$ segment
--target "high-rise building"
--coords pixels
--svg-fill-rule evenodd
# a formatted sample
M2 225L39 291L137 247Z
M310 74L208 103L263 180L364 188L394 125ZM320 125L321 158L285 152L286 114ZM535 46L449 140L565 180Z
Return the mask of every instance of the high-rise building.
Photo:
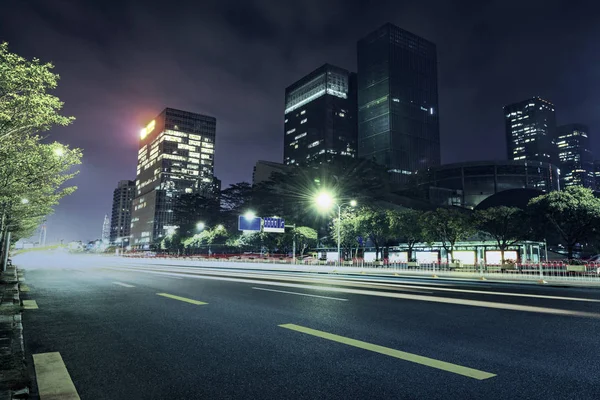
M553 104L539 97L535 97L513 104L504 107L506 137L507 145L507 155L509 160L526 160L548 162L557 165L558 161L555 143L556 137L556 123L555 108Z
M108 215L105 215L103 222L101 240L106 243L108 243L110 238L110 229L111 223L109 218Z
M316 161L327 162L335 154L352 157L356 157L357 136L356 115L356 75L344 69L329 64L325 64L285 89L284 164L289 165L303 165L307 163Z
M594 166L594 189L600 191L600 160L595 160L593 164Z
M561 173L561 187L577 185L595 189L595 177L593 156L590 147L589 129L586 125L578 124L569 124L557 127L558 135L556 141L558 153L558 163Z
M358 41L357 48L358 64L358 157L372 160L387 167L394 181L404 183L417 171L440 164L440 148L436 44L388 23Z
M279 174L283 173L291 167L279 163L261 160L256 162L256 163L253 169L252 182L253 185L257 185L268 181L272 179L273 174Z
M132 207L131 232L132 240L131 245L137 248L147 248L177 228L173 225L172 204L174 200L179 194L197 192L210 193L218 182L214 181L214 154L216 121L214 117L174 109L168 107L142 129L138 157L136 185L136 192Z
M120 180L117 187L113 192L113 197L110 232L110 242L114 244L118 242L124 245L129 245L130 240L131 211L132 203L135 193L135 181L129 180Z

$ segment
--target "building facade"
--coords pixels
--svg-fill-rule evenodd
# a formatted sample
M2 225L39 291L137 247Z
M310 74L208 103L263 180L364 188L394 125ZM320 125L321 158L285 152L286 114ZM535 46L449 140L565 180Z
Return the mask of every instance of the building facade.
M102 242L107 243L109 242L110 236L110 230L111 222L108 216L109 215L105 215L103 222L101 238Z
M217 183L214 178L214 153L216 126L216 119L213 117L170 108L166 109L141 130L138 158L135 199L132 203L131 231L132 241L131 245L137 248L148 248L151 244L156 243L169 233L174 231L172 209L173 200L180 194L196 192L211 193Z
M131 211L132 203L135 193L135 181L129 180L120 180L117 187L113 192L113 198L111 219L110 232L110 243L119 243L126 246L129 245L130 239Z
M528 188L546 192L560 189L559 174L558 168L552 164L535 161L493 161L471 162L448 164L419 171L414 177L414 186L412 194L428 200L435 205L452 205L473 208L490 196L506 190Z
M595 178L594 161L590 146L589 128L585 125L581 124L569 124L560 126L557 129L558 135L556 141L558 156L558 164L561 174L561 186L563 187L576 185L596 189Z
M358 157L372 160L387 167L395 182L406 182L409 176L420 170L439 165L440 160L439 112L438 105L437 56L435 44L393 25L388 23L360 40L357 46L358 66Z
M556 123L555 108L553 104L539 97L535 97L513 104L504 107L505 125L507 148L507 159L512 160L525 160L546 162L558 165L558 160L556 148Z
M598 191L600 191L600 160L595 160L593 164L594 166L594 183L595 185L594 189Z
M283 164L269 161L259 160L255 165L253 169L252 184L255 185L266 182L270 180L273 174L280 173L284 173L290 167Z
M356 158L357 148L356 103L356 75L344 69L329 64L325 64L285 89L284 155L284 165L304 165L315 162L327 162L333 153Z

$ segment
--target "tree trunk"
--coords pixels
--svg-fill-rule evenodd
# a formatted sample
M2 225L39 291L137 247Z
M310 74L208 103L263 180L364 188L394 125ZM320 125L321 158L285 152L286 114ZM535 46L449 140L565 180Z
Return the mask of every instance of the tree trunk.
M504 247L502 247L500 248L501 254L501 265L504 265L505 263L505 252Z
M570 260L573 259L573 254L574 244L568 243L567 242L567 247L568 257L566 257Z

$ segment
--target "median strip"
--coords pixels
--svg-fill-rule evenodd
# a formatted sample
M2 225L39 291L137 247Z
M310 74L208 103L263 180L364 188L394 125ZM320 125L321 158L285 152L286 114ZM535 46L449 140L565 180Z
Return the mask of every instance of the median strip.
M166 293L157 293L157 295L177 300L197 305L203 305L208 304L208 303L192 299L182 297Z
M34 354L33 358L37 380L39 395L41 400L51 400L55 399L68 400L79 400L80 398L73 383L61 356L59 352L52 352L48 353Z
M340 343L389 356L422 365L479 380L489 379L497 375L495 374L450 363L418 355L389 348L333 334L293 324L281 324L280 327L288 329Z
M22 301L24 309L38 309L38 306L35 300L24 300Z

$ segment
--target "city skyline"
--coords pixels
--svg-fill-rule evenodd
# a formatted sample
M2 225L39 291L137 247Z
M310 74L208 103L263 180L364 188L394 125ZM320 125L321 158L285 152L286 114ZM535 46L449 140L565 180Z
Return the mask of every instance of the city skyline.
M436 7L389 5L376 9L364 8L359 3L329 4L321 10L319 3L294 5L293 13L310 16L295 25L286 10L256 2L245 5L258 19L244 20L244 10L232 17L218 4L208 3L199 25L191 4L174 11L174 22L166 20L160 33L149 30L153 3L141 9L129 4L106 2L100 11L93 4L66 8L59 4L50 7L14 2L13 18L0 17L0 38L8 41L13 52L54 62L62 78L57 93L65 103L65 112L79 118L72 127L52 129L50 137L84 149L84 163L75 182L81 189L62 203L48 222L48 240L81 238L94 239L97 235L86 223L87 219L100 220L110 209L112 188L120 179L134 179L138 134L142 125L167 105L214 115L221 121L216 147L224 156L215 166L216 175L223 180L223 187L240 180L251 181L252 167L258 159L280 161L283 106L280 92L291 82L327 61L352 71L356 69L356 41L387 21L436 43L438 52L440 125L442 163L505 158L502 113L503 105L538 95L554 102L561 122L577 121L590 126L593 153L598 157L600 145L594 138L600 123L594 108L599 101L594 66L599 55L592 50L595 24L582 23L594 13L561 4L526 8L517 17L497 5L467 4L458 7L440 2ZM555 57L553 64L542 61L549 48L567 53L570 57ZM93 21L104 18L119 21L116 29L101 28ZM32 19L34 28L24 33L15 21L21 18ZM564 23L561 33L553 33L548 22L579 21L575 24ZM130 24L139 25L139 35L127 35ZM575 43L568 39L571 34L585 38ZM465 7L473 11L469 18L463 16ZM524 41L520 40L524 33L533 33ZM306 12L320 8L320 13ZM204 39L190 41L191 36Z

